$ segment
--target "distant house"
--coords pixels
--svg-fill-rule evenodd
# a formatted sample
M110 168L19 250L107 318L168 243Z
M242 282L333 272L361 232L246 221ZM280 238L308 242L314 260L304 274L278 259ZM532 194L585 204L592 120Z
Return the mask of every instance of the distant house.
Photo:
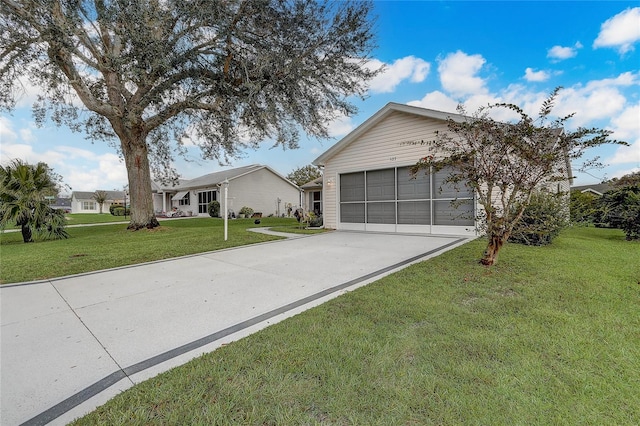
M306 183L300 187L304 192L304 207L307 211L311 211L317 215L322 215L322 186L323 180L322 176Z
M91 192L73 191L71 199L71 213L100 213L100 207L94 198L95 192ZM103 191L107 193L107 200L103 203L102 210L103 213L109 213L109 207L113 204L124 204L125 199L125 195L124 191Z
M63 210L68 213L72 211L71 207L72 199L67 197L56 197L52 202L50 205L51 208L56 209Z
M576 186L572 186L570 191L578 191L582 193L589 193L594 195L601 196L606 192L614 188L610 184L606 183L602 183L598 184L586 185Z
M197 215L208 215L208 204L212 201L216 200L220 202L222 212L224 208L223 201L223 183L228 180L228 210L237 214L244 205L265 216L272 215L280 216L287 213L287 206L299 206L302 201L300 188L271 168L265 165L256 164L247 166L210 173L190 180L180 180L176 186L165 186L156 182L152 184L154 208L157 214L169 213L174 207L188 214Z

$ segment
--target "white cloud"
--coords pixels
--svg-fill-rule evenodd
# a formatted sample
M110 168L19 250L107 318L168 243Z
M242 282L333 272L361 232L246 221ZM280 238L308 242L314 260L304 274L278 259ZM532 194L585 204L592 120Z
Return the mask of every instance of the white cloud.
M549 79L551 75L547 72L542 70L538 71L534 71L532 68L528 67L525 71L525 75L524 78L529 82L543 82Z
M607 20L601 26L600 32L593 44L593 48L608 47L617 48L621 55L634 49L633 44L640 40L640 7L634 8L629 8Z
M577 56L577 50L583 47L581 43L577 42L574 46L570 47L565 47L558 45L554 46L547 51L547 57L551 58L552 60L559 61L571 58Z
M330 137L340 137L345 135L352 131L355 127L352 121L351 117L347 117L341 114L329 124L328 128L328 132Z
M439 91L435 91L426 94L421 100L414 101L408 102L409 105L414 106L447 112L456 113L456 110L459 103L455 100L443 93Z
M485 81L477 75L482 68L486 61L480 54L470 55L458 50L457 52L448 54L444 59L440 60L438 68L440 75L440 80L443 88L455 97L463 97L468 95L486 93Z
M400 83L407 79L413 83L419 83L425 80L430 71L430 64L422 59L412 56L408 56L403 58L398 59L391 64L385 64L381 61L377 60L370 61L368 65L371 69L378 69L385 65L385 70L370 82L370 90L374 93L392 93Z
M631 146L621 146L617 148L612 158L606 161L611 164L631 164L640 165L640 103L628 107L618 115L611 120L611 129L614 132L612 138L628 142Z

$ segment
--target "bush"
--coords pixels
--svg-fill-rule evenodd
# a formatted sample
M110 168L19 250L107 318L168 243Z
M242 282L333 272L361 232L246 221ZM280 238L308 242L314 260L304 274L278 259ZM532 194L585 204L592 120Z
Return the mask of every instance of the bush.
M635 240L640 239L640 184L626 186L615 190L606 192L600 201L602 208L602 222L616 228L622 229L625 233L627 240Z
M253 214L254 210L252 208L245 206L244 206L240 209L239 214L244 215L246 216L244 217L250 218Z
M579 191L572 191L570 195L570 218L572 223L581 224L590 224L599 222L599 216L601 216L598 205L598 201L599 197L590 193L583 193Z
M130 210L128 207L125 212L125 210L124 206L117 206L113 209L112 214L112 215L117 216L121 216L130 215Z
M110 214L111 214L115 216L117 215L114 212L115 209L118 208L124 208L123 204L115 203L110 205L109 210Z
M323 217L320 215L310 219L309 224L310 227L322 227L323 225Z
M566 199L563 194L552 194L545 192L539 192L533 194L519 222L517 222L510 236L509 241L521 244L538 246L551 244L553 238L557 236L560 232L567 224L567 214Z
M208 205L208 214L212 217L219 217L220 215L220 203L216 200L212 200Z

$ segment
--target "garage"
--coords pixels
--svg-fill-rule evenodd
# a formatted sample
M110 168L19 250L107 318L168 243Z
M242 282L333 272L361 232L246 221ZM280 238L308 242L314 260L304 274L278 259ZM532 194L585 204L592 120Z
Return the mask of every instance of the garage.
M420 158L438 153L429 151L429 141L436 137L437 132L446 130L448 118L456 115L405 105L390 103L315 160L314 164L323 167L323 198L325 227L335 229L382 232L466 235L475 235L475 219L476 205L471 189L463 185L444 184L444 180L450 175L451 169L422 171L416 176L411 176L409 170Z

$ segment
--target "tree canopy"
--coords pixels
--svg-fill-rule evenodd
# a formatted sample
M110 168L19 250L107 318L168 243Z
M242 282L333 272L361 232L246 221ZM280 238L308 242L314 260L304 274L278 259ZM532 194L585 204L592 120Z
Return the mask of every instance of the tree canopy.
M59 239L69 237L64 228L66 221L63 210L55 210L50 207L45 197L57 195L59 188L60 177L51 170L46 164L41 162L34 166L17 159L4 166L0 166L0 228L4 229L7 225L14 224L20 226L24 243L33 242L33 231L47 238Z
M309 165L305 165L307 166L297 168L292 171L287 175L287 179L288 179L297 185L301 186L309 182L322 176L322 171L319 166Z
M84 130L90 138L113 142L124 158L127 170L132 203L131 229L156 226L151 193L151 171L158 180L177 178L171 164L175 154L183 153L186 138L200 147L203 157L224 162L266 139L285 148L296 148L300 130L316 137L327 137L327 124L340 115L352 115L357 110L348 97L365 95L367 82L378 73L366 66L374 46L370 1L320 2L309 0L231 0L227 1L133 0L124 2L109 0L0 0L0 107L14 107L24 78L41 90L34 112L39 124L49 117L78 131Z
M534 191L547 188L556 193L554 184L571 178L571 161L582 157L587 149L607 143L627 144L609 139L610 131L597 128L579 128L569 131L564 126L573 115L552 119L551 115L555 100L560 88L556 88L543 103L537 118L533 118L515 104L498 103L481 108L468 117L464 108L459 107L460 115L449 119L447 131L438 133L434 141L430 141L432 151L412 168L413 174L422 169L452 167L453 172L445 180L450 183L469 185L475 192L478 202L482 208L477 217L482 232L486 233L488 240L487 248L481 260L481 264L490 265L495 263L500 248L505 244L528 205ZM510 122L497 121L490 115L498 110L505 110L516 114L517 120Z

